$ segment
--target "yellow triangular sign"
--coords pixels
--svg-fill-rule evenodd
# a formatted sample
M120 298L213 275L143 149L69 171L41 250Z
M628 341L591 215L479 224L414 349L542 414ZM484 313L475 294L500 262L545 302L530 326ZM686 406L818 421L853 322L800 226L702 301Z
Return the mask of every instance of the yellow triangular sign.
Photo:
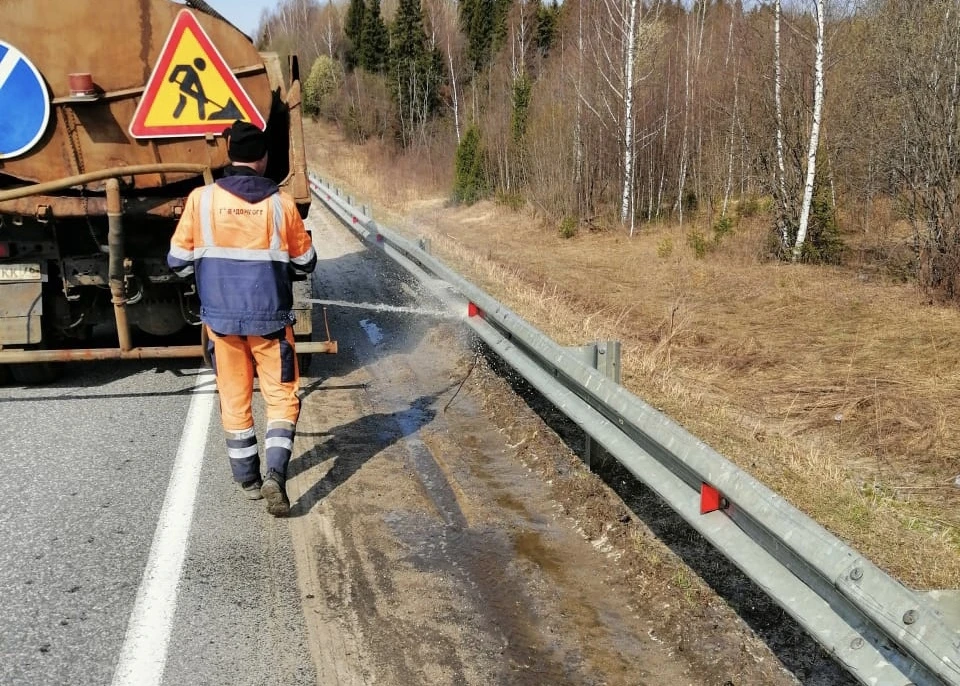
M130 126L130 134L135 138L181 137L220 134L234 121L239 120L251 123L263 130L267 124L215 46L191 12L183 9L177 16L145 89Z

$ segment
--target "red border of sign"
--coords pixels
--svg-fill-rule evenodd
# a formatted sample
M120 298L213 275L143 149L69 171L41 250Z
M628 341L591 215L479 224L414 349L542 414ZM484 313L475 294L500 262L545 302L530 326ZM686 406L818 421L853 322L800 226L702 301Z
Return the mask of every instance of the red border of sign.
M130 135L135 138L181 137L211 134L220 135L232 122L213 122L206 124L188 124L176 126L159 126L147 127L145 122L151 107L154 103L163 80L186 29L190 28L217 71L237 99L237 104L251 117L251 123L263 130L267 127L262 116L227 64L225 60L197 20L189 10L180 10L162 49L156 66L148 82L129 128Z

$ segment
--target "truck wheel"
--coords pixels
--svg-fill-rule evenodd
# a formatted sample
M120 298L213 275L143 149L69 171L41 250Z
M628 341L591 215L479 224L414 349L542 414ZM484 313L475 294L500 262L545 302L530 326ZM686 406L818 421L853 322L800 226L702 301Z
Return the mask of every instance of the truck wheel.
M7 365L0 365L0 386L6 385L10 383L11 377L10 371Z
M38 363L10 364L10 372L17 383L30 386L48 384L57 380L62 375L62 365L57 363L45 362Z

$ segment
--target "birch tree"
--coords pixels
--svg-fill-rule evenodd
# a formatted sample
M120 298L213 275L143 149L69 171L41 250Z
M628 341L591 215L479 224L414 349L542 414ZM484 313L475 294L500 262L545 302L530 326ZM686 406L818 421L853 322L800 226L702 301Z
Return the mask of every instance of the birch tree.
M782 9L781 0L775 0L774 11L774 27L775 103L776 135L776 150L777 166L776 177L777 199L777 218L782 250L788 250L790 237L787 221L789 203L786 188L786 174L784 158L784 128L782 94L782 71L781 28Z
M634 90L634 68L636 57L637 27L638 19L638 0L628 0L628 8L626 24L626 37L623 84L624 96L624 126L623 163L624 168L621 197L620 216L621 223L625 223L631 210L631 193L633 177L634 141L633 134L634 114L633 110ZM631 236L633 233L633 222L631 222Z
M321 41L328 57L333 58L339 54L340 46L340 36L342 29L339 11L331 0L328 0L319 19Z
M800 258L807 232L813 195L824 98L824 53L825 31L825 0L814 0L816 31L813 122L812 120L807 159L806 178L797 235L792 257L795 262Z
M583 1L579 0L577 4L578 17L577 22L577 46L576 89L577 95L573 139L573 181L577 196L577 207L579 214L583 216L587 207L586 193L584 186L584 156L583 133L583 108L582 95L584 91L584 32Z
M599 83L598 93L589 94L580 89L579 95L580 103L597 117L604 128L614 134L619 143L619 220L624 225L633 214L636 146L637 140L635 125L635 101L638 84L649 75L649 68L643 70L649 50L655 42L657 28L653 22L644 22L641 15L642 5L639 0L602 0L599 10L592 15L593 26L587 37L587 46Z

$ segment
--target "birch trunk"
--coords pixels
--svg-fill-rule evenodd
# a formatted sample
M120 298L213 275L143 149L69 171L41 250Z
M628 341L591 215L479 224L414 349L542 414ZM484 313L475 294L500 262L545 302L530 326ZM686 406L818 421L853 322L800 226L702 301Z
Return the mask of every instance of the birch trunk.
M666 87L665 104L663 118L663 131L661 157L661 171L656 203L657 215L659 216L663 214L663 193L666 180L667 158L668 136L668 128L670 113L670 90L671 76L669 66L666 81Z
M796 242L793 249L793 260L797 261L801 255L807 232L814 185L824 94L824 55L825 25L824 8L825 0L816 0L815 5L817 30L816 43L814 110L807 159L807 172L800 218Z
M452 94L452 106L454 118L455 131L458 145L461 143L461 129L459 113L458 88L455 68L449 33L447 39L447 51L450 74L450 78Z
M583 26L583 4L582 0L578 4L578 24L577 45L578 49L577 64L577 82L576 117L573 140L574 154L574 185L577 196L578 207L577 208L579 216L583 216L586 208L583 185L584 156L582 134L583 107L580 95L583 91L584 53Z
M738 105L740 61L738 56L734 68L734 94L733 111L731 117L729 136L729 148L727 173L721 217L726 216L732 191L734 158L736 142L736 129L738 121ZM724 69L729 68L732 45L732 36L736 14L735 10L730 13L726 51L724 62Z
M690 47L690 34L689 29L686 36L686 45L684 107L684 116L680 160L680 167L678 177L676 206L679 213L679 224L683 226L684 212L684 201L683 192L686 178L688 134L690 101L690 64L691 60Z
M776 144L777 162L777 186L779 194L778 203L778 221L782 248L785 252L789 245L788 227L785 218L787 211L787 199L785 179L784 144L784 133L782 99L781 29L781 0L776 0L774 10L775 73Z
M728 164L721 217L726 217L732 190L735 147L736 143L736 130L738 121L739 95L739 60L736 69L736 74L734 84L734 100L729 135L729 141Z
M629 12L627 24L627 32L624 77L624 91L625 125L623 159L624 169L621 200L620 219L621 223L625 223L631 210L631 192L633 177L633 159L634 155L633 126L634 115L633 108L634 84L634 69L637 35L637 8L638 0L629 0ZM633 235L633 222L631 221L630 235Z

